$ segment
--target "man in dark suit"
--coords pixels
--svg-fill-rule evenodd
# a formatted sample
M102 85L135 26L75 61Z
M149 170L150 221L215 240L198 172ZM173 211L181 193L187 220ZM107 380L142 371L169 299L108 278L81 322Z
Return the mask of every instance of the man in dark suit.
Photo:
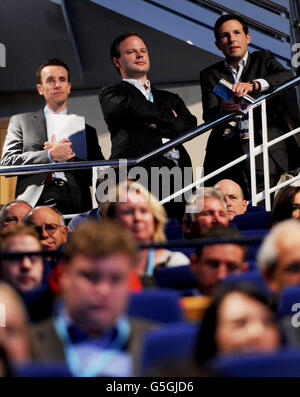
M40 95L44 96L46 104L45 108L35 113L25 113L13 116L10 121L7 135L3 150L1 165L6 166L52 163L62 161L78 161L83 159L76 156L72 149L72 142L66 138L56 141L56 137L47 127L46 116L50 114L67 114L67 101L71 87L69 69L65 63L58 59L50 59L41 65L37 72L38 81L37 88ZM82 212L92 208L92 204L89 186L91 185L91 170L82 170L84 171L45 173L32 174L18 177L16 195L20 199L25 200L33 206L38 205L47 205L57 208L63 213L73 213ZM86 124L83 142L86 146L87 160L102 160L103 156L99 146L96 131L93 127Z
M117 85L106 87L100 91L100 102L106 123L111 134L112 147L111 158L116 159L126 159L135 158L150 152L159 147L168 140L173 139L183 134L197 125L197 120L189 111L180 97L170 92L155 89L147 78L150 65L147 47L142 38L133 32L126 32L115 39L111 46L111 58L114 65L122 77L122 81ZM185 167L191 167L191 162L189 156L184 147L181 145L166 153L141 164L148 172L149 179L152 167L161 167L166 166L169 170L177 166L181 173Z
M137 375L139 368L142 343L145 333L155 325L149 321L130 318L126 313L129 296L130 274L134 271L136 256L136 243L133 235L118 224L111 221L92 221L79 226L71 236L66 245L60 280L61 299L55 307L54 316L34 326L35 357L38 361L65 360L74 376L128 376Z
M200 75L200 83L202 92L203 110L203 119L207 122L220 117L225 114L239 111L239 104L234 101L223 100L212 91L222 78L233 84L233 90L237 99L241 96L248 94L255 98L272 91L284 83L293 78L292 72L284 68L269 51L256 51L252 53L247 52L251 37L246 24L238 15L228 14L219 18L215 25L214 30L217 48L224 53L225 59L203 70ZM207 145L204 165L205 175L249 151L249 141L247 133L248 127L247 117L238 116L234 122L216 127L211 133ZM290 146L290 142L285 141L272 146L269 152L270 176L271 186L275 185L282 172L298 165L288 163L293 157ZM273 139L288 131L283 115L279 96L267 102L268 139ZM222 179L232 179L241 186L247 199L250 194L250 178L249 165L248 161L238 165L209 181L211 185ZM255 140L256 146L262 142L261 132L260 109L254 111ZM262 154L256 158L256 170L258 191L263 190L263 171Z

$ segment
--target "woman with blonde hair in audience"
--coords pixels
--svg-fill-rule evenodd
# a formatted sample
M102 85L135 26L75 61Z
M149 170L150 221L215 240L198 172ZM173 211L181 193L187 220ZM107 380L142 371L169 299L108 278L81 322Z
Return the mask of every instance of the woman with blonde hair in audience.
M139 183L127 180L118 185L110 190L108 201L101 205L101 211L105 217L118 219L123 225L132 231L138 242L143 243L157 243L166 241L164 229L167 219L166 211L155 196ZM146 274L150 276L153 274L154 268L162 266L172 266L187 265L191 262L182 252L173 252L163 248L154 249L154 248L140 250L136 271L140 274Z

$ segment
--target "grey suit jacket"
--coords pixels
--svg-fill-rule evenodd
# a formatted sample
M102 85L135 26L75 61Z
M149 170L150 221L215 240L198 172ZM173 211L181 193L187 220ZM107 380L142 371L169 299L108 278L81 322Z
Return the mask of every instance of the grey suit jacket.
M42 146L47 139L46 120L42 109L35 113L25 113L12 116L9 124L1 161L1 166L11 166L35 164L43 164L50 163L47 152ZM19 176L17 181L16 196L20 199L25 200L33 206L36 204L44 188L44 184L47 176L47 172L23 176ZM83 194L89 194L89 190L88 186L92 183L90 176L86 179L87 173L85 170L85 173L65 172L70 188L76 189L75 195L79 192ZM98 142L96 131L93 127L86 125L86 133L88 160L100 160L104 159L100 148Z

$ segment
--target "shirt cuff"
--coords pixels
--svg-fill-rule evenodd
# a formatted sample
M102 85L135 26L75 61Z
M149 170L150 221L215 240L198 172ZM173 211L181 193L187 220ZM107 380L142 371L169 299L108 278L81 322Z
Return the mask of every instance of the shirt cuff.
M266 91L270 88L270 84L264 79L254 79L254 81L258 81L256 82L260 83L260 92Z
M56 162L52 159L50 152L50 149L47 151L49 162L54 163Z

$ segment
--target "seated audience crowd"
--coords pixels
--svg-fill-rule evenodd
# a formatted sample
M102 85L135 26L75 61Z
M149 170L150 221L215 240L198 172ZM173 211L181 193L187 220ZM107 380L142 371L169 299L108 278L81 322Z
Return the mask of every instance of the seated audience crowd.
M1 368L3 376L17 376L30 365L42 363L50 367L60 362L68 376L121 376L144 375L142 367L148 337L164 327L156 315L150 318L145 305L143 319L131 315L131 294L141 295L161 290L156 283L157 270L163 269L180 269L190 273L193 285L188 289L173 289L184 324L193 323L199 330L192 349L187 356L185 370L180 364L176 370L161 369L164 375L181 376L189 369L193 375L214 374L210 366L213 359L223 355L266 354L295 344L295 334L290 321L282 321L276 309L286 288L300 284L300 225L294 218L278 222L265 236L257 252L257 264L249 266L249 251L243 234L231 220L236 215L243 216L247 208L241 190L237 184L229 180L222 180L213 187L198 188L186 205L186 212L183 224L173 223L186 233L181 243L191 243L190 252L181 247L162 248L170 242L165 233L168 220L165 209L147 189L137 182L126 180L109 190L106 202L100 203L102 218L87 219L69 234L62 215L58 210L45 206L32 207L22 200L15 200L4 205L0 213L1 224L0 237L0 323L2 305L6 310L6 327L0 327ZM188 315L188 308L179 303L183 296L193 298L196 306L201 298L208 297L205 310L192 321ZM296 204L297 188L293 188L293 198L287 198L291 210L286 218L293 218L293 208ZM277 197L273 209L277 211L279 200L288 189L284 189ZM155 242L163 245L155 248Z

